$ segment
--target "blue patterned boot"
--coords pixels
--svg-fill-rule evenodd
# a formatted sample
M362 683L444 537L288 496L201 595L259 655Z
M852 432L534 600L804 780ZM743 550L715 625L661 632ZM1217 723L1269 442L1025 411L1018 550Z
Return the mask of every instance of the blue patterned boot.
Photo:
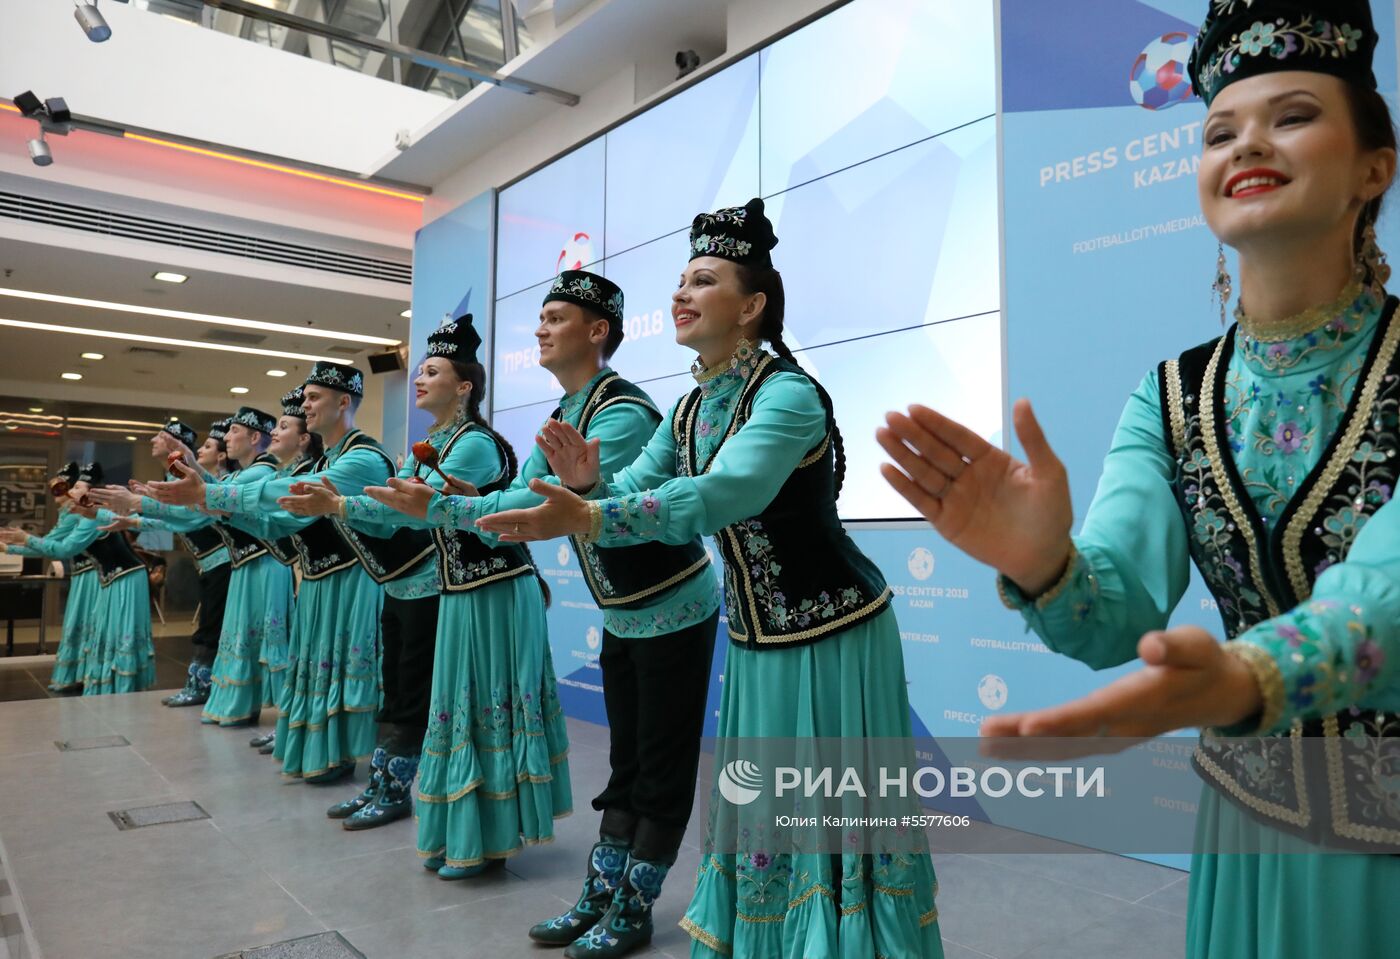
M603 918L622 882L628 855L628 842L610 837L602 837L591 849L588 870L579 899L569 911L535 925L527 933L533 941L546 945L565 946L575 941Z
M167 706L174 707L203 706L208 700L212 690L211 670L208 664L192 664L193 674L193 685L172 697Z
M564 951L564 959L616 959L648 944L653 936L652 908L670 867L668 863L635 859L629 855L622 883L606 913L601 919Z
M180 697L192 694L194 689L195 679L199 665L198 661L192 661L187 670L187 679L183 688L175 693L161 699L162 704L167 706L174 705L173 701Z
M388 758L379 791L371 801L344 820L343 828L354 831L375 828L411 815L413 809L412 788L421 757L396 755Z
M363 791L350 799L334 805L327 810L327 817L334 819L346 819L370 804L379 793L383 780L384 769L388 759L386 751L383 747L375 747L370 763L371 772L366 786Z

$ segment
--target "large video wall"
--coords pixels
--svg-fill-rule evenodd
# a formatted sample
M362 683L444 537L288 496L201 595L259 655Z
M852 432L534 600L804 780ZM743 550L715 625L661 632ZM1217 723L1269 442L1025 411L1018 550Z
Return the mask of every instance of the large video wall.
M710 76L499 192L496 244L493 423L523 451L557 403L561 388L539 364L533 335L543 294L559 269L582 266L610 277L626 292L627 337L612 364L624 376L645 386L663 411L694 384L687 372L695 355L674 344L669 298L688 259L687 231L694 214L763 196L780 241L773 258L784 277L788 301L786 341L831 393L845 438L850 468L840 510L846 519L905 518L911 511L880 479L874 432L886 411L919 397L959 417L989 438L999 441L1002 417L994 4L919 0L857 0Z

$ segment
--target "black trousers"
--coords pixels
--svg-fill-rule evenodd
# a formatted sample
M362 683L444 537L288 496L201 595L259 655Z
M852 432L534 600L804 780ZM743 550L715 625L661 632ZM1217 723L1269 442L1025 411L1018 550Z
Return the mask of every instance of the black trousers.
M381 617L383 703L375 718L380 725L379 742L396 755L417 755L427 729L440 598L436 595L412 600L399 599L385 595Z
M604 812L604 833L617 834L619 823L635 823L633 850L639 859L674 860L692 811L712 658L718 621L718 611L703 622L674 633L646 638L622 638L605 631L599 661L610 733L611 778L603 791L593 801L593 809Z
M202 662L212 662L219 645L231 572L231 563L225 563L214 569L200 574L198 578L199 598L199 610L197 624L191 638L196 648L196 660Z

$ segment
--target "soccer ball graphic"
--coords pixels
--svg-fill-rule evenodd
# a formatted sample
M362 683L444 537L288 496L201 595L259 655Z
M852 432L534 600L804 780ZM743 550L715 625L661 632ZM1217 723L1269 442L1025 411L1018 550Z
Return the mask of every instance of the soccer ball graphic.
M927 580L933 573L935 566L935 559L931 551L924 547L919 547L911 552L907 563L910 574L919 581Z
M990 710L998 710L1005 706L1008 698L1008 690L1007 685L1003 678L995 674L986 674L978 683L977 690L979 698L984 707Z
M1187 70L1187 63L1195 37L1185 32L1173 32L1152 40L1134 62L1130 74L1130 91L1134 102L1146 109L1156 111L1168 109L1195 96Z
M556 265L555 275L565 270L580 270L587 264L594 262L595 258L592 243L589 234L582 232L573 234L565 243L559 255Z

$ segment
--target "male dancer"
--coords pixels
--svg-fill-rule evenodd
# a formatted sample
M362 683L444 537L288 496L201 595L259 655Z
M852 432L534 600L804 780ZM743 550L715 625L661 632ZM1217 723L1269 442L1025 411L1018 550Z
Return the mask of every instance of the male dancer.
M599 659L610 734L611 779L592 804L602 815L599 840L592 849L582 893L572 909L530 928L529 937L542 944L570 945L566 957L615 957L636 949L651 937L651 908L665 874L675 860L692 809L713 647L718 620L719 589L699 537L680 547L657 543L605 549L572 539L587 585L604 614L604 639ZM663 419L647 394L606 366L624 337L623 293L612 281L584 270L561 272L543 300L537 332L541 365L552 373L566 391L553 415L600 444L601 475L609 476L634 462ZM551 474L543 449L536 447L509 489L482 497L444 497L428 488L395 481L392 505L436 523L478 532L474 520L498 511L536 505L544 499L527 488L530 480Z

